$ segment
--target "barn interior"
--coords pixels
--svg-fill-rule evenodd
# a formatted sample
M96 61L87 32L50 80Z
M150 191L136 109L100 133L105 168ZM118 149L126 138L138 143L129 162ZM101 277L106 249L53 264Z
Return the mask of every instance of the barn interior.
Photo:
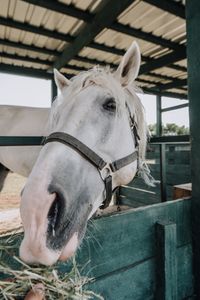
M17 0L1 0L0 5L0 72L46 79L51 82L52 102L57 93L53 77L53 68L57 68L69 78L96 65L104 66L109 65L112 70L116 68L121 58L133 40L138 42L142 55L142 62L137 82L145 94L156 95L157 111L156 134L151 137L147 151L147 158L152 174L158 182L156 187L149 188L138 178L127 186L120 187L116 194L117 205L124 205L134 209L102 218L97 218L96 223L101 230L95 232L101 247L87 239L79 256L79 261L87 263L87 258L91 258L86 270L92 269L91 275L97 279L93 286L108 299L199 299L200 295L199 281L200 277L199 242L200 221L199 214L199 178L200 168L199 153L200 149L199 130L199 90L200 14L200 5L198 0L189 1L179 0L126 0L122 1L110 0L61 0L57 1ZM189 106L190 114L191 135L164 135L162 121L163 114L175 112ZM5 137L0 137L0 145L37 145L41 141L40 137ZM170 103L175 99L188 100L178 105L163 106L163 97L171 98ZM192 191L192 198L183 200L173 201L177 198L190 197ZM109 238L104 237L108 232L108 227L111 234Z
M157 111L157 123L155 135L151 139L147 151L147 161L153 176L157 181L156 187L152 188L147 187L139 177L127 187L122 187L117 193L118 202L136 207L165 201L173 199L178 189L177 185L191 183L190 166L190 150L189 135L171 136L163 136L162 118L163 114L182 109L188 106L188 101L178 105L173 105L173 101L169 101L170 105L163 108L162 99L166 97L187 100L187 74L185 1L158 1L154 0L140 1L108 1L80 0L74 1L66 0L58 1L12 0L1 1L0 20L0 72L46 79L51 81L52 91L52 100L56 96L57 92L52 73L53 68L59 69L66 77L70 78L82 71L86 71L95 65L108 66L112 69L116 69L121 58L134 39L138 42L142 55L142 62L137 82L143 93L156 95ZM182 193L187 195L191 193L191 184L180 187ZM16 144L24 141L15 139ZM130 194L132 199L130 204Z

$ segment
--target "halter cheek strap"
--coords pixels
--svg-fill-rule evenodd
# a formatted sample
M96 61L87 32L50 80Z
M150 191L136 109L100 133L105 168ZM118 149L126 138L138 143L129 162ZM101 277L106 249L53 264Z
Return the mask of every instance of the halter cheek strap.
M113 162L109 163L105 161L96 153L83 143L74 137L66 133L62 132L56 132L51 134L43 140L43 145L52 142L58 142L70 147L76 151L97 168L103 181L104 181L106 195L105 199L101 208L106 208L110 203L112 196L112 190L113 192L112 183L112 175L117 171L135 161L138 159L138 151L136 150L130 154L124 157ZM137 129L136 127L136 134L133 129L135 140L136 147L138 143L138 138Z

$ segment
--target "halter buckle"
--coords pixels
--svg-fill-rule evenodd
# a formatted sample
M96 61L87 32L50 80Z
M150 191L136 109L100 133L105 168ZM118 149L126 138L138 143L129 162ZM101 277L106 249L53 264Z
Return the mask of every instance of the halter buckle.
M101 169L99 169L99 172L101 177L103 181L109 176L112 176L113 172L111 168L109 163L105 163L107 164Z

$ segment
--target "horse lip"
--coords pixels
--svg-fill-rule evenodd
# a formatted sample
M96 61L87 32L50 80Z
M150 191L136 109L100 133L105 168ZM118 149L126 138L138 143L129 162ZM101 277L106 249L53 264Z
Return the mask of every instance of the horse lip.
M69 259L71 257L72 257L76 250L78 246L79 241L78 238L78 232L74 232L74 233L69 240L65 246L62 250L59 258L60 261L65 261Z

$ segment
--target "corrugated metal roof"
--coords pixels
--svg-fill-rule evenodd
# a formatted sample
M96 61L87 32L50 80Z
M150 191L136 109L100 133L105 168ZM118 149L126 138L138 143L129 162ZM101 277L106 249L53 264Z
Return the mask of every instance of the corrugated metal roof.
M166 11L164 5L162 8L162 0L158 6L156 1L145 1L135 0L122 11L119 14L117 18L108 25L109 22L102 26L102 30L92 39L90 43L83 44L82 49L71 58L62 69L67 74L77 74L79 71L91 68L94 64L99 63L103 65L110 64L112 68L116 67L120 60L123 54L130 45L133 39L137 41L140 47L142 55L142 62L145 67L138 79L138 83L141 87L150 89L154 86L153 93L157 88L157 92L164 91L163 85L174 81L173 87L166 91L181 95L180 97L187 95L187 90L181 87L181 81L187 79L187 64L185 51L186 37L186 28L185 19L174 12L176 7L169 11ZM0 70L2 63L9 66L14 66L25 67L43 70L45 75L52 67L54 63L65 48L70 46L76 38L81 35L85 27L92 22L93 18L101 12L105 3L113 2L110 0L67 0L51 1L17 0L0 0ZM173 1L182 11L186 1ZM172 51L176 57L171 56ZM158 89L161 84L162 90Z

